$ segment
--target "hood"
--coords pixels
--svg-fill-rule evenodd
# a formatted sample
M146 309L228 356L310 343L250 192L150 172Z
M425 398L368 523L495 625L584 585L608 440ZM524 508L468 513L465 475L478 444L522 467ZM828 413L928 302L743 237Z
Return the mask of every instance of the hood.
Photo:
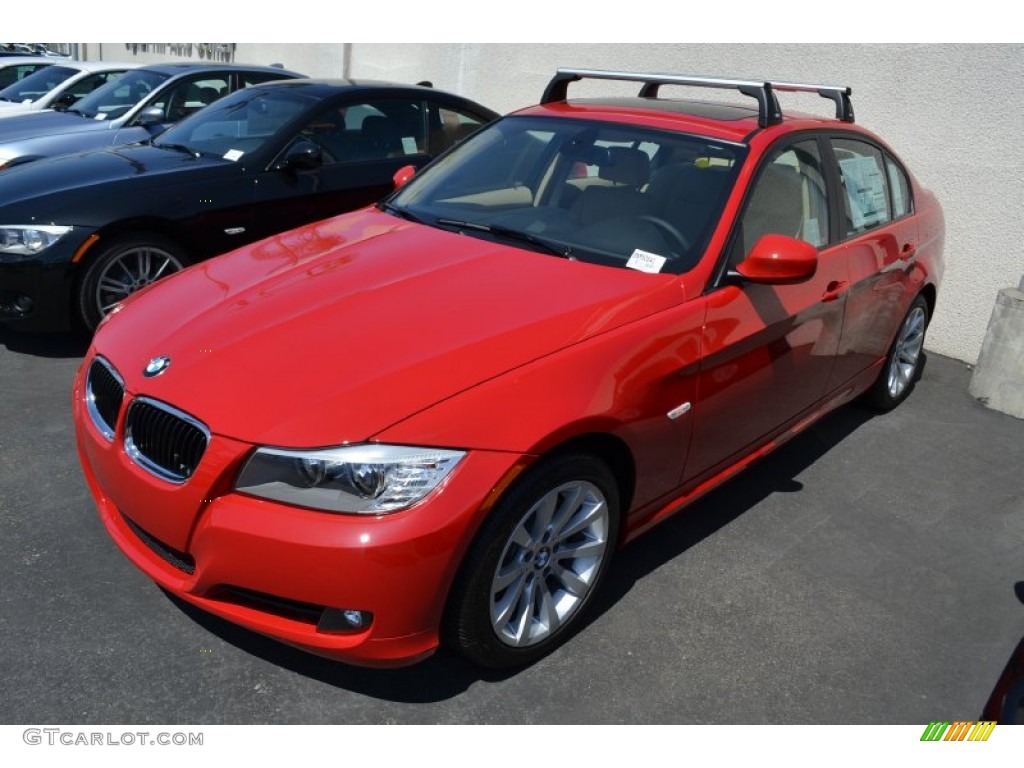
M132 184L132 195L118 202L117 214L122 218L134 214L132 199L140 201L140 213L146 213L147 199L139 195L142 190L174 183L202 182L205 176L223 172L228 161L211 157L196 157L187 153L145 145L129 145L50 158L14 166L0 174L0 206L6 222L43 220L78 225L100 225L110 220L112 187L102 187L103 195L97 197L97 185ZM163 178L166 173L174 173L173 178Z
M47 111L32 114L16 115L0 121L0 149L4 143L52 135L109 129L111 125L110 121L90 119L70 112Z
M481 382L580 341L681 303L682 293L678 277L584 264L427 227L369 209L294 230L195 266L132 297L97 333L93 348L116 365L130 391L160 399L204 421L212 432L253 443L290 447L316 447L366 440L394 423ZM169 355L172 364L156 378L143 378L142 371L152 358Z

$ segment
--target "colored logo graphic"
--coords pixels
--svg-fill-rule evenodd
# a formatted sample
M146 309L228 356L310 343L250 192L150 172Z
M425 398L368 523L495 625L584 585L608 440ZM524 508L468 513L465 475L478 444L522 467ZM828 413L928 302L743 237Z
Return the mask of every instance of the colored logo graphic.
M920 740L925 741L987 741L996 725L996 721L980 721L976 723L972 721L938 722L932 721L926 728Z

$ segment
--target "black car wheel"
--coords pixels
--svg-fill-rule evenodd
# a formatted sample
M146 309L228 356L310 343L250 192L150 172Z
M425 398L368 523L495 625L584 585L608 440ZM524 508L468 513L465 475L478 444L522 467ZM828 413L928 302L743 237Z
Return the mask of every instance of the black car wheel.
M603 580L616 545L619 523L619 499L616 481L605 464L592 456L568 454L550 458L527 470L494 507L467 555L451 592L442 632L443 642L482 666L501 668L529 664L548 653L571 634Z
M891 410L908 397L920 375L924 358L923 348L929 317L929 310L927 302L923 296L918 295L911 304L891 345L884 365L871 389L864 395L867 404L878 410L885 411Z
M77 295L79 317L88 330L94 330L105 315L118 303L131 294L152 283L184 268L188 263L181 249L171 241L159 235L140 233L113 238L97 250L79 284Z

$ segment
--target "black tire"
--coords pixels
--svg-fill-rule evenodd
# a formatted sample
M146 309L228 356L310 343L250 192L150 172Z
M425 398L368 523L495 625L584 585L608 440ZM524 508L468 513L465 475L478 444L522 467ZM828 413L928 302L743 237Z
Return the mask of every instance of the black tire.
M484 667L505 668L530 664L553 650L572 634L601 585L617 544L620 516L618 487L610 470L601 460L586 454L562 454L543 460L526 471L509 489L491 511L465 557L450 594L442 626L442 643ZM522 630L518 638L514 634L516 625Z
M928 323L930 319L928 303L923 296L918 295L911 304L898 329L878 377L870 389L865 393L864 402L873 409L885 412L893 409L908 397L920 376L925 358L923 346Z
M113 304L156 280L181 270L189 263L182 249L168 238L152 233L133 233L114 237L105 243L101 240L77 286L73 301L73 312L87 330L93 331Z

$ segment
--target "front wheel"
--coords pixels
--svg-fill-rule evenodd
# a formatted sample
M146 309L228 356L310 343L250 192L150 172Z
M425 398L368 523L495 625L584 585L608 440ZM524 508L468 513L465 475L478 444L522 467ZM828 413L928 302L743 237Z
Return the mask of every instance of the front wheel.
M182 251L176 244L161 236L152 234L137 234L113 238L96 253L79 283L77 298L78 314L86 329L92 331L112 308L129 295L158 280L184 268L187 261Z
M617 541L619 522L619 493L614 477L603 462L589 455L564 455L545 460L529 469L495 506L469 551L452 590L442 630L443 641L473 661L485 667L500 668L529 664L551 651L571 634L604 578Z
M899 328L890 348L884 365L871 389L866 394L865 399L868 404L881 411L888 411L895 407L909 395L920 375L924 356L923 351L925 336L929 319L928 305L923 296L918 295L912 303Z

